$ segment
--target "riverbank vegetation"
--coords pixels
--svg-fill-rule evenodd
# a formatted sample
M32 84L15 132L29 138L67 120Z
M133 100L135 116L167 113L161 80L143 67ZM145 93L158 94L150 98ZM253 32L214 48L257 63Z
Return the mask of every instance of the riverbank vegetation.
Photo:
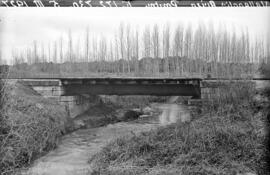
M15 82L2 82L1 86L1 105L0 128L0 174L14 174L15 169L26 167L36 158L56 147L60 136L65 133L69 124L66 113L65 108L56 102L44 98L31 89Z
M249 84L236 84L222 88L216 96L203 102L202 107L202 113L192 117L191 123L177 123L161 127L158 129L131 136L119 138L107 145L101 152L97 154L89 160L90 166L94 169L93 174L113 174L117 175L122 174L166 174L170 175L179 174L220 174L220 175L252 173L260 175L267 174L267 155L269 155L267 148L267 129L265 125L267 119L265 110L258 110L258 104L254 100L255 91L253 86ZM265 104L259 104L265 109Z
M120 120L128 120L125 113L135 107L147 106L149 103L158 99L157 97L141 97L133 96L123 97L113 96L115 97L107 96L97 97L96 100L92 100L93 106L90 106L88 110L78 116L74 119L69 118L65 106L61 105L56 101L45 98L32 89L12 80L6 81L2 80L0 86L1 84L0 137L0 174L13 174L18 168L20 172L24 167L27 168L32 162L34 160L58 146L58 142L62 135L71 131L82 128L90 128L102 126L111 123L119 122ZM139 112L131 111L134 116L138 119Z
M268 78L269 80L270 76L270 62L266 63L262 63L260 67L260 71L261 73L264 78Z

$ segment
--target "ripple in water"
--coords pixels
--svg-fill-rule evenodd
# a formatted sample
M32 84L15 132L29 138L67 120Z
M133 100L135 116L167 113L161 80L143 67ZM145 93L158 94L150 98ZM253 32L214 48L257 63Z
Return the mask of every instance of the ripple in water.
M174 104L178 98L178 96L171 97L168 101L168 104L164 104L159 106L159 107L162 111L162 113L159 117L159 121L161 125L167 125L172 123L181 122L188 122L191 120L191 116L189 110L183 105Z

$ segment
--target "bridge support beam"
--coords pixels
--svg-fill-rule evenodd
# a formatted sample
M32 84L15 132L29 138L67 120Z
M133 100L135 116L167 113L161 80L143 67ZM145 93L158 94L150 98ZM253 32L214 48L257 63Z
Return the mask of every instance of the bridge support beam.
M200 98L201 96L200 86L189 84L112 84L108 85L104 84L72 84L68 85L64 85L63 87L63 91L62 95L66 96L70 96L82 94L99 95L145 95L166 96L191 96L194 98Z

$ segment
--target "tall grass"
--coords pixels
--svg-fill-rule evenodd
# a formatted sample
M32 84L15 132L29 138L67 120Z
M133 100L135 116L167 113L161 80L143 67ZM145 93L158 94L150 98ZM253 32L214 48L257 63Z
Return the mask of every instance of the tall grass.
M266 112L267 116L265 122L265 124L268 129L268 138L267 136L268 140L267 139L268 147L268 152L270 152L270 148L269 150L270 144L269 145L270 141L269 135L270 121L270 102L269 104L270 100L270 88L268 85L268 89L267 87L264 92L263 92L265 96L266 96L268 100L268 104L266 108ZM265 79L266 78L269 79L270 77L270 62L269 62L265 64L262 64L260 68L261 73ZM268 153L267 155L268 165L270 164L270 156Z
M59 109L60 106L49 101L43 99L28 88L16 83L8 83L4 85L2 80L1 96L0 137L0 174L12 174L19 168L27 166L37 157L52 149L57 145L59 136L64 132L65 113Z
M266 63L262 63L259 68L260 71L263 76L264 77L269 79L270 77L270 62Z
M0 173L4 170L3 165L4 147L4 143L5 139L8 134L9 133L10 127L8 124L7 118L5 114L6 112L5 101L6 99L5 84L3 79L0 79L0 162Z
M266 147L266 135L264 123L266 115L255 113L252 97L255 88L251 85L243 84L232 84L231 86L225 87L219 92L218 97L206 101L202 108L204 109L201 115L194 117L190 123L177 123L154 130L129 137L120 138L112 142L104 148L89 161L95 173L106 174L203 174L229 174L246 173L267 174L266 163L266 156L268 153Z

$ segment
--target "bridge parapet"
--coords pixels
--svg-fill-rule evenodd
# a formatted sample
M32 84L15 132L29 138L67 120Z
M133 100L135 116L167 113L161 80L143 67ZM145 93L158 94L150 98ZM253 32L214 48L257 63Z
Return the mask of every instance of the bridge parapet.
M25 85L30 86L61 86L61 80L59 79L17 79L18 81L19 82Z
M40 94L45 97L58 97L62 95L63 95L63 88L60 80L52 79L21 79L17 81L27 86L29 86L31 87Z

